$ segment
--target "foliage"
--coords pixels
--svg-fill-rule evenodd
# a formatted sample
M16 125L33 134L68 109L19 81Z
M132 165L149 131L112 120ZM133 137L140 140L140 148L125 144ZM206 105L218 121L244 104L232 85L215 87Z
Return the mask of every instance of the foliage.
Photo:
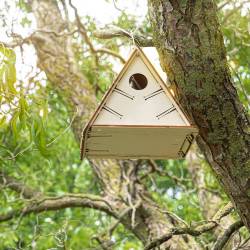
M245 105L249 111L250 105L250 101L249 97L250 93L250 73L249 68L250 48L249 39L250 41L249 22L250 22L249 11L243 3L242 8L236 8L240 5L240 1L238 4L230 8L220 12L220 20L222 23L222 29L226 46L230 69L232 73L241 102Z

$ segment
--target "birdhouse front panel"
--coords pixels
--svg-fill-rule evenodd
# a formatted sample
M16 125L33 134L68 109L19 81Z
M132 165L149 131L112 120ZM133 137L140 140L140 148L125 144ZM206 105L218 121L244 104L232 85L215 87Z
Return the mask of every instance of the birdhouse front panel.
M134 60L130 67L121 78L102 108L93 124L94 125L169 125L167 126L173 125L184 126L188 124L181 116L175 104L170 99L145 64L141 58L138 55Z
M138 159L170 159L183 158L191 145L197 132L197 128L191 125L187 118L173 98L162 79L164 72L158 73L147 57L140 48L136 48L133 52L122 70L106 94L84 130L83 135L81 149L81 156L93 158Z

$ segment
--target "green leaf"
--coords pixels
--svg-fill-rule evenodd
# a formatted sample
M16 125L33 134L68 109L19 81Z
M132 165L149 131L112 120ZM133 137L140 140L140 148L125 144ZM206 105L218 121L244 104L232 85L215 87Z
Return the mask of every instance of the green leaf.
M6 97L7 95L8 102L10 99L10 101L14 99L14 95L17 94L16 87L15 89L16 75L16 70L15 65L16 59L15 52L12 50L3 46L4 45L0 44L0 51L2 60L0 64L0 88L3 98L3 93Z
M1 128L4 124L6 120L6 116L3 116L0 120L0 126Z
M46 131L45 131L43 123L41 117L37 116L34 116L34 118L31 130L31 138L35 143L37 147L40 152L44 157L48 157L50 154L49 150L47 148Z
M20 110L19 117L20 123L22 128L25 128L26 126L27 115L26 113L28 110L28 106L27 102L24 97L22 94L19 100L19 106Z
M6 73L6 82L8 89L8 91L12 94L16 94L17 92L14 86L14 85L16 81L16 72L15 65L13 64L8 64L8 65L5 75Z
M18 136L17 123L19 116L19 111L17 111L19 110L15 111L10 122L11 127L14 139L15 143L16 141Z

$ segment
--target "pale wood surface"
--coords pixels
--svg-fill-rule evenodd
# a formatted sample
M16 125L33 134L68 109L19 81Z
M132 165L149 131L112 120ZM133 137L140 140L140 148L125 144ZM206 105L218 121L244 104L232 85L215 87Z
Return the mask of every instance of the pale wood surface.
M194 127L144 127L136 126L138 127L128 126L93 126L89 132L87 140L87 157L99 158L97 157L106 158L151 158L160 159L171 158L173 159L182 157L178 153L181 149L187 135L196 134L198 130ZM184 144L184 151L186 151L188 144Z
M115 111L113 113L104 109L101 110L94 123L94 125L188 125L183 119L179 113L181 111L177 109L177 104L171 101L167 93L162 89L160 84L156 80L141 58L142 57L136 56L133 61L116 86L116 87L123 92L116 92L114 91L110 94L105 102L105 105ZM137 72L146 76L148 83L144 89L140 90L136 90L131 87L129 83L129 78ZM164 114L160 117L157 116L167 110L171 111L172 106L174 110L168 114ZM157 90L162 91L154 95ZM120 115L116 114L115 112L119 113ZM127 93L125 95L121 93Z

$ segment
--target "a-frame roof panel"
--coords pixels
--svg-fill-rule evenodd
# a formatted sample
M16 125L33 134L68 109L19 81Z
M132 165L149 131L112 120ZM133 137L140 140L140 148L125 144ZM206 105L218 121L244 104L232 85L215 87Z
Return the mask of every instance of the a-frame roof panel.
M178 104L174 97L167 86L165 81L161 78L160 74L165 74L161 69L161 72L157 71L157 70L146 55L144 53L142 49L138 48L137 48L139 52L141 57L144 61L146 66L148 67L151 72L155 77L158 82L165 91L166 95L169 97L174 106L175 106L179 113L188 125L189 126L191 126L191 122L190 121L183 110L182 109ZM155 51L157 54L156 48ZM158 64L159 66L159 63Z
M141 49L146 56L153 65L156 71L157 71L161 78L167 86L167 77L166 73L162 70L162 68L160 64L160 61L158 53L155 47L144 47L146 48L141 48Z

